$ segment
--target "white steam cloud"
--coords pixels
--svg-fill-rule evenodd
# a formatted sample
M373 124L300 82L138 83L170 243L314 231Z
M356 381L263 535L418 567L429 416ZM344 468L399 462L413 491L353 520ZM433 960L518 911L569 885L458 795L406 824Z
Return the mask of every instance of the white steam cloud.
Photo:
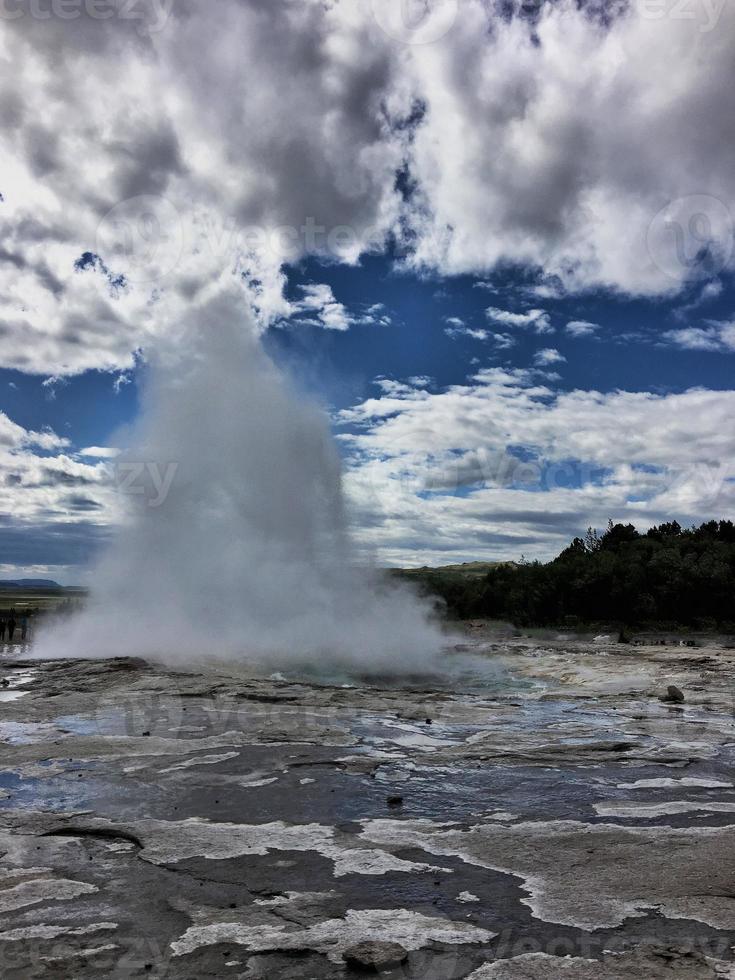
M442 644L439 629L431 623L429 608L408 591L387 582L358 561L345 520L339 459L325 417L318 407L292 394L286 378L277 370L244 320L242 296L237 289L219 294L182 327L188 341L179 357L174 343L156 353L140 419L117 466L131 503L131 515L97 569L90 606L62 631L51 629L40 639L39 656L140 655L175 661L233 658L271 665L317 661L321 667L339 665L397 673L426 669Z

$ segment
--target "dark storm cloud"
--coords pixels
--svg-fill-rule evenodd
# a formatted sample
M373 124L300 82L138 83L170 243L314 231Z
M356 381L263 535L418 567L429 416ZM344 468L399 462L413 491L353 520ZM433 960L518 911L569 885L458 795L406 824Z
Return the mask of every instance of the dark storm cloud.
M164 121L146 130L136 127L127 133L123 131L107 148L116 170L115 193L113 203L142 195L164 195L172 176L183 174L185 170L182 160L178 138L170 123Z

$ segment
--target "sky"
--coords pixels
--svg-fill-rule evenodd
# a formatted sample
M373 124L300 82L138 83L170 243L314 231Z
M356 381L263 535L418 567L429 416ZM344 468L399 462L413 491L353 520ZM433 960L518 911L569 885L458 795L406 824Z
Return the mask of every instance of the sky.
M560 0L229 0L5 0L0 18L0 575L85 584L136 480L114 460L139 412L152 358L191 342L180 324L205 313L217 296L237 292L245 330L253 330L305 405L315 400L329 416L342 461L350 522L364 554L382 565L421 566L473 560L549 559L589 526L732 518L735 499L735 277L735 92L730 79L735 47L735 8L724 0L641 0L573 3ZM162 476L173 460L141 460Z

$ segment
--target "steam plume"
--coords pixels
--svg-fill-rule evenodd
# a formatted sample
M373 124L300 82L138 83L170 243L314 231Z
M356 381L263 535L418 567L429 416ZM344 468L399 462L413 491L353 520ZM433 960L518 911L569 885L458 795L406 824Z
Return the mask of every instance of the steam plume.
M388 586L357 561L344 513L339 460L325 418L318 407L292 395L287 381L266 355L254 333L243 326L242 298L226 294L211 301L195 323L184 325L169 349L157 353L144 396L142 412L118 467L135 479L128 488L131 514L96 571L90 605L61 636L50 630L40 642L41 656L151 655L169 661L227 657L277 664L308 661L396 671L426 668L441 642L424 606L410 593Z

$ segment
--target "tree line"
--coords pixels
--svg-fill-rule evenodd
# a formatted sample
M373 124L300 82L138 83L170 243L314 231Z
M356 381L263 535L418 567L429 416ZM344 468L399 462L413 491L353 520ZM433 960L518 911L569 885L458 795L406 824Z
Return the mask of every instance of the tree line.
M684 627L698 629L732 629L735 625L735 525L730 520L704 522L700 527L682 528L675 520L639 533L634 526L610 522L603 534L590 527L584 537L578 537L551 562L502 563L476 578L429 569L419 577L425 589L443 599L449 615L459 618L486 618L507 620L522 626L548 626L572 628L595 624L637 627Z

